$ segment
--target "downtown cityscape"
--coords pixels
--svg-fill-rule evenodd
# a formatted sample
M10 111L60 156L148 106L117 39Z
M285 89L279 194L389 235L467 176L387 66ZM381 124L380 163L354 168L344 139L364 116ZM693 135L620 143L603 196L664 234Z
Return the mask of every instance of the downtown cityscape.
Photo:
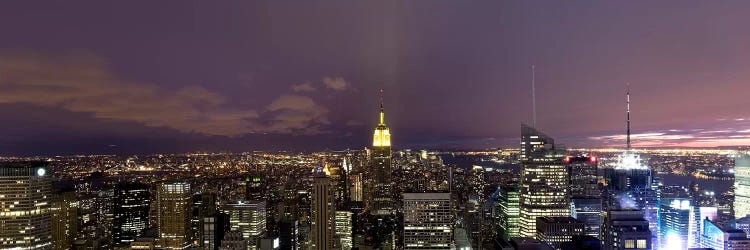
M0 42L0 182L0 250L58 249L365 250L445 250L643 250L750 250L750 90L749 33L741 29L750 19L750 4L737 2L632 3L558 2L430 2L389 0L352 2L253 1L246 3L171 2L97 3L53 3L42 9L20 2L0 3L0 30L9 37Z

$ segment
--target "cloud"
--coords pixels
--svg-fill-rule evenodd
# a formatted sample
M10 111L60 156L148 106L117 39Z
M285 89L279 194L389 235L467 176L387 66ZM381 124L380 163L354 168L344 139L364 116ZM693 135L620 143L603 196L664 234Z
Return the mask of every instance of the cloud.
M312 92L316 90L316 89L311 82L304 82L306 83L292 85L291 87L292 91L297 92Z
M346 81L341 77L333 77L335 78L329 77L324 77L322 81L324 85L328 88L338 91L345 90L349 88L350 87L350 83Z
M325 133L323 126L331 123L327 117L328 109L317 103L310 97L298 95L282 95L275 100L266 107L265 112L261 114L261 122L254 124L258 129L266 131L272 131L285 133L302 134L308 135Z
M227 97L200 86L189 86L173 90L150 84L125 80L117 77L107 66L106 60L96 56L80 53L57 57L39 54L0 54L0 104L27 104L40 106L61 108L73 112L91 113L96 118L137 122L147 126L172 128L184 132L193 132L211 135L234 136L255 132L288 133L296 132L311 133L324 131L320 126L328 123L326 116L328 111L307 97L294 95L283 95L260 111L250 108L238 108L227 105Z

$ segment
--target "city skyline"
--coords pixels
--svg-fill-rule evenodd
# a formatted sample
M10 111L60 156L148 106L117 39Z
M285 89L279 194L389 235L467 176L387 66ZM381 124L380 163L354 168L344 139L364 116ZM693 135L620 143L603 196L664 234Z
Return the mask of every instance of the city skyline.
M260 1L235 5L179 5L137 2L112 6L95 3L48 3L54 7L39 9L21 2L3 3L0 9L0 28L11 34L0 42L0 114L8 121L0 125L0 155L121 154L272 150L313 151L368 147L368 136L377 122L378 90L383 89L395 146L399 148L460 148L473 149L516 146L519 123L531 123L531 64L536 66L537 127L568 146L624 146L624 98L626 82L631 84L633 103L633 147L702 147L750 145L750 115L742 107L747 105L748 51L745 47L750 38L740 30L750 19L742 10L749 3L555 3L434 3L427 15L419 4L390 1L364 1L356 3L281 3Z

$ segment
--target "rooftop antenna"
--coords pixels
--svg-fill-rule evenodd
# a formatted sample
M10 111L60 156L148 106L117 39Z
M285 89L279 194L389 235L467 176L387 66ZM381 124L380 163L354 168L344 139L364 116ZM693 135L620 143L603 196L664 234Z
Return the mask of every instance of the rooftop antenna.
M380 89L380 123L378 124L385 124L384 119L384 111L383 102L384 104L383 98L383 94L384 90L382 89Z
M532 127L536 128L536 108L535 89L535 65L532 64L531 66L532 72Z
M626 85L627 90L626 95L626 104L627 124L627 150L629 151L631 148L631 142L630 138L631 134L630 125L630 97L629 93L630 85L628 82Z

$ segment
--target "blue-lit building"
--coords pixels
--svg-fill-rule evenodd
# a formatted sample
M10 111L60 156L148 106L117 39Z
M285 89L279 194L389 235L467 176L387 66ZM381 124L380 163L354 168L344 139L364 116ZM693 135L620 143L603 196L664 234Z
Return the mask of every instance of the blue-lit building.
M710 220L707 219L703 221L704 224L701 242L702 247L715 249L716 250L741 250L750 249L750 239L747 238L747 234L742 230L731 228L723 228Z
M689 242L691 215L691 200L688 198L660 198L659 213L659 228L658 235L659 249L685 249L690 245Z
M599 237L600 229L602 222L601 216L602 208L602 203L601 198L595 197L591 197L575 198L575 197L571 199L571 217L575 218L585 224L584 235L595 237Z

